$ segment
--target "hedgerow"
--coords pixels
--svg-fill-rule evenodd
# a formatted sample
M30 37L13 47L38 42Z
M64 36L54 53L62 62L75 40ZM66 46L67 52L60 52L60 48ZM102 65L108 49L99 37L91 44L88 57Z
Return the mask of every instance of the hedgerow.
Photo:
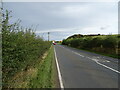
M85 36L77 38L78 37L72 38L68 38L63 40L62 44L65 45L66 45L77 48L82 49L90 50L100 52L107 54L114 55L112 56L118 57L120 54L120 46L119 48L120 43L120 39L119 35L105 35L93 36L85 35Z
M49 49L51 45L51 42L47 41L45 41L41 38L35 34L34 30L30 28L22 28L19 23L20 22L16 22L12 24L9 23L10 14L9 11L6 10L6 12L3 16L2 26L2 68L3 76L2 74L3 85L6 85L9 80L18 72L20 71L27 70L27 68L33 65L37 61L40 56L41 58L45 51Z

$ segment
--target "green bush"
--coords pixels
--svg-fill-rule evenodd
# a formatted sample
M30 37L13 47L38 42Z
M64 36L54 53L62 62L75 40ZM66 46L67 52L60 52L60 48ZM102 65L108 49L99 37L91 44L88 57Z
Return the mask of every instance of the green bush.
M71 46L74 47L78 47L79 45L79 39L77 38L73 39L72 39L70 43Z
M118 54L119 56L120 50L120 46L119 48L120 44L120 39L119 35L106 35L92 36L87 35L85 36L84 34L84 37L76 38L64 39L63 42L64 45L68 45L72 47L84 49L91 50L104 53L106 54L110 54L116 56L116 58Z
M9 13L7 10L4 18L3 16L2 31L2 64L3 80L3 84L6 83L7 83L7 81L11 79L11 77L15 75L18 72L23 70L27 70L27 68L35 64L35 63L38 59L40 57L44 54L44 52L50 48L51 44L51 42L45 41L41 38L35 35L35 34L32 29L28 28L25 29L20 27L19 23L10 24L9 21Z
M91 42L92 48L96 47L100 47L102 44L102 38L98 37L96 37L92 39Z
M66 42L65 38L64 40L63 38L62 45L67 45Z
M103 47L108 48L115 48L115 47L118 43L117 44L118 38L114 36L107 36L103 41Z
M85 48L89 48L87 49L92 48L91 39L93 38L89 37L85 37L83 38L82 47Z

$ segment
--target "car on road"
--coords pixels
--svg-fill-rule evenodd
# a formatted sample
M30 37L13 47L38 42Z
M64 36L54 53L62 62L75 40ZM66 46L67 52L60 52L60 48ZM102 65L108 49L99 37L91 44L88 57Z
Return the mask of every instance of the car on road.
M53 43L53 45L56 45L56 43Z
M53 40L52 44L53 42L53 45L56 45L55 41Z

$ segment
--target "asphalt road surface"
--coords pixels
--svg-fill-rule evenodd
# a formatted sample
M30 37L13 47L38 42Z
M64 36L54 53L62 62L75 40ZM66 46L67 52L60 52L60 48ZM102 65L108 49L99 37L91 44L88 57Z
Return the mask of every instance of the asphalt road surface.
M120 74L120 72L118 70L118 59L114 59L109 57L104 56L89 52L81 50L80 50L73 48L61 45L55 45L55 50L57 59L59 66L59 67L61 74L63 84L64 88L118 88L118 74Z

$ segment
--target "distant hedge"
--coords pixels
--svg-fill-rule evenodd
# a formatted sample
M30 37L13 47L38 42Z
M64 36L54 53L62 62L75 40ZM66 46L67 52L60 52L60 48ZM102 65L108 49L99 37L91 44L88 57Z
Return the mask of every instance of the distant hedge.
M120 59L119 55L120 57L120 46L119 48L120 44L120 39L119 35L104 35L92 36L87 35L77 38L68 38L63 40L62 43L64 45L66 45L77 48L82 49L90 50L100 52L107 54L114 55L112 56L119 57Z
M50 48L51 44L51 42L45 41L41 38L35 35L35 32L30 28L21 28L21 25L20 27L19 22L11 24L9 22L9 13L7 10L6 13L4 15L2 23L2 68L3 76L2 74L3 85L5 85L6 84L8 80L10 80L12 76L13 76L18 72L22 70L28 70L26 69L34 64L35 64L36 60L38 60L38 58L42 56L44 52Z

